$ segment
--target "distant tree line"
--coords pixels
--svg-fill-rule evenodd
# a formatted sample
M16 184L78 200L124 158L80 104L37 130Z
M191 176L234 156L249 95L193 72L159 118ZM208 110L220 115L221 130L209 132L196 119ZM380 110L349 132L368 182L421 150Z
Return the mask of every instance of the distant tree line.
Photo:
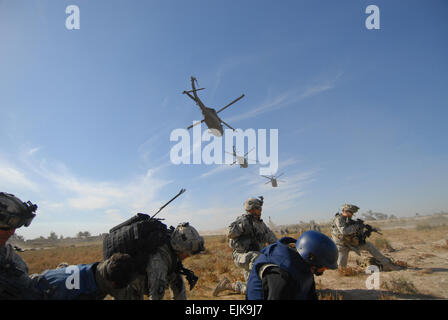
M372 210L368 210L367 212L361 214L362 219L367 220L380 220L393 219L397 219L397 217L395 215L391 214L390 215L378 212L373 212Z

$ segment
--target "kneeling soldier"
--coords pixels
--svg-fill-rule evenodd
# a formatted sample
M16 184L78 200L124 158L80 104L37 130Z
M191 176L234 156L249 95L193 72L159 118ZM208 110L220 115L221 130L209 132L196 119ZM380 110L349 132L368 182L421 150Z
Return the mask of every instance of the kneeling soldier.
M265 247L266 243L271 244L276 242L277 238L273 232L266 225L261 218L263 202L263 196L258 199L252 198L245 201L244 206L246 213L239 217L230 226L228 230L229 245L233 250L232 257L235 265L243 269L245 281L247 281L254 262L260 254L260 250ZM246 284L237 280L233 285L228 278L224 277L214 290L213 295L216 296L222 291L227 290L231 290L237 293L246 294Z
M336 243L339 252L338 263L338 267L346 267L350 250L351 251L355 251L359 256L361 250L368 251L382 266L384 271L399 270L402 268L394 264L377 249L373 244L365 241L364 230L365 225L352 219L353 216L360 208L351 204L344 204L342 207L342 213L337 213L334 218L332 225L332 240Z

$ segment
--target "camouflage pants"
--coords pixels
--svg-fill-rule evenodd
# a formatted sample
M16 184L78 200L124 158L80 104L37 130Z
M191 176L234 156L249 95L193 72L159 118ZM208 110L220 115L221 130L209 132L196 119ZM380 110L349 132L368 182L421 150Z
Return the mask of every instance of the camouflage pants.
M232 254L233 262L234 260L235 265L243 269L243 273L246 283L249 278L250 272L256 259L260 256L261 253L257 251L250 251L246 253L239 253L235 251ZM236 281L233 287L236 293L245 294L247 287L245 282Z
M392 264L391 263L391 261L386 257L372 244L368 242L365 243L356 247L359 251L366 251L368 252L377 260L384 266ZM338 261L338 266L341 267L346 267L347 265L348 257L349 253L352 249L349 247L342 244L343 245L339 244L337 246L339 252Z

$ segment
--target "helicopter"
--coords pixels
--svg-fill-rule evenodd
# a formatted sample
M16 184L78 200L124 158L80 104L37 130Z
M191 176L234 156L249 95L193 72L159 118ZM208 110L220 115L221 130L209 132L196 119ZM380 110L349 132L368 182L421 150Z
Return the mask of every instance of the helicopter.
M270 180L271 181L266 182L265 184L271 183L272 185L272 187L278 187L278 185L277 179L282 175L284 174L282 172L281 174L277 176L271 175L272 176L267 176L261 175L261 176L266 178ZM285 181L279 180L278 181L284 182Z
M192 90L187 91L183 91L183 94L187 94L200 108L202 112L204 119L200 121L195 123L186 129L190 129L195 126L204 122L205 122L207 126L212 134L219 137L223 135L223 129L222 124L235 131L235 129L221 119L218 115L219 113L233 104L244 97L245 95L243 94L239 97L217 111L215 109L206 107L197 95L197 92L206 88L202 88L196 89L195 81L197 85L197 79L191 75L191 80Z
M245 154L243 155L245 156L238 156L236 152L235 146L233 146L233 153L227 152L225 153L232 154L236 159L231 165L231 166L237 163L240 165L240 168L247 168L248 166L248 162L246 156L255 148L253 148Z

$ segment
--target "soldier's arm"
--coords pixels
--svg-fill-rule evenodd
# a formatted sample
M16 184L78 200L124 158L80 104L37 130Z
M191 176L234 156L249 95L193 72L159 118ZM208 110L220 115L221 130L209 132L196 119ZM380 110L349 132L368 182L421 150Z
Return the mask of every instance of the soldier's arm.
M335 224L337 228L342 235L350 235L358 232L359 227L357 226L359 225L353 224L347 225L347 223L342 218L339 218L335 219Z
M180 274L176 273L170 283L170 288L172 292L174 301L175 300L185 300L187 299L186 294L186 290L184 282L182 277Z
M246 223L245 219L238 218L237 220L232 223L229 227L227 231L227 237L230 239L236 239L241 236L245 234L248 230L247 221Z
M168 286L168 277L169 265L160 252L156 252L156 253L150 256L147 266L146 270L147 274L148 288L148 295L150 300L162 300L164 296L166 290Z
M274 232L267 227L266 226L267 230L267 242L270 244L272 244L278 241L277 237Z
M263 272L262 281L262 288L263 292L264 300L290 300L294 299L296 289L294 285L295 282L289 274L285 271L280 268L275 266L269 268Z

